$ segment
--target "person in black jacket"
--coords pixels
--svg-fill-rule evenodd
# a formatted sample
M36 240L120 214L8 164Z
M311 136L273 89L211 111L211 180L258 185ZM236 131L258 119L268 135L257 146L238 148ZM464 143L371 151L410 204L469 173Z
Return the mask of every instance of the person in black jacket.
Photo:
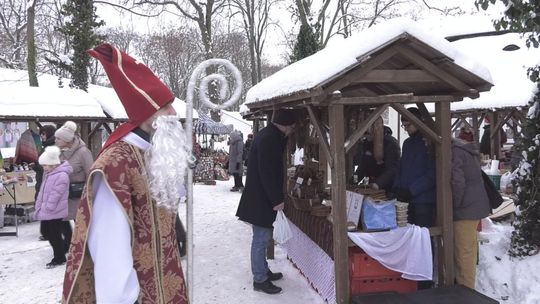
M286 148L288 135L292 132L295 122L295 113L291 110L279 110L274 113L272 121L256 135L251 146L245 187L241 197L236 215L240 220L252 224L253 236L251 247L251 267L253 275L253 284L254 290L272 294L280 293L282 289L271 282L283 278L282 273L274 273L269 270L266 258L266 250L272 238L273 230L272 226L278 210L283 210L284 206L283 180L284 172L283 154Z
M359 182L365 177L370 177L370 187L374 189L383 189L388 191L391 190L395 175L398 171L401 150L397 139L392 136L392 130L388 127L384 125L383 149L384 157L382 163L377 163L373 151L373 140L371 132L368 131L358 148L357 154L354 160L354 165L358 166L354 174Z
M42 150L38 152L41 156L46 147L51 146L55 144L55 138L54 134L56 130L55 126L51 125L44 125L40 130L39 134L41 139L42 145ZM36 200L40 190L44 171L42 166L38 163L35 163L32 169L36 172L35 197ZM48 240L43 236L46 234L44 230L42 225L42 221L40 221L40 234L39 240L43 241Z

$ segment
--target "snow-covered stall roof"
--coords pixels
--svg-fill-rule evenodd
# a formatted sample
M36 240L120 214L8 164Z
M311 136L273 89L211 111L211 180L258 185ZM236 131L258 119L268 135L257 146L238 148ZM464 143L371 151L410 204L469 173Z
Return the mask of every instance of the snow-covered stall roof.
M362 32L343 40L338 41L313 55L292 64L263 80L247 92L246 101L247 106L254 103L291 95L316 88L332 81L339 76L361 64L369 55L407 35L415 38L450 59L454 64L471 73L488 83L493 82L487 68L466 56L443 38L430 33L410 19L397 18L372 27Z
M2 86L0 97L1 116L13 118L20 117L37 117L56 118L67 117L92 119L107 118L100 105L92 96L81 90L65 88L43 87L27 87L23 89L17 86Z
M91 98L99 107L101 112L100 116L89 116L91 112L85 107L76 108L74 104L70 110L64 107L65 102L60 102L63 99L70 98L71 94L67 91L75 91L68 88L58 88L58 77L56 76L44 73L38 73L39 90L31 90L36 98L32 99L30 95L26 100L33 100L40 108L46 106L48 110L56 111L57 117L93 117L106 118L106 114L114 120L127 120L127 115L114 89L107 87L90 84L88 88L88 93L80 91L79 98L86 99L87 104ZM0 87L2 91L10 89L24 91L28 87L28 73L24 70L17 70L0 68ZM186 103L177 98L174 102L173 106L181 118L186 118ZM47 95L49 90L53 90L57 90L52 96L60 97L58 103L44 103L42 97ZM63 85L67 87L69 83L69 79L62 79ZM194 110L192 118L197 119L199 115ZM31 116L35 111L22 116ZM48 116L40 113L41 116Z
M34 116L53 118L73 117L74 118L89 118L93 119L106 118L100 105L95 98L83 91L67 88L58 88L58 79L52 75L42 74L37 75L40 83L41 87L29 87L27 71L0 68L0 104L2 108L1 117L9 117L13 119Z
M246 120L242 118L242 115L238 112L229 111L221 110L221 122L226 125L233 125L235 130L238 130L242 132L244 136L246 139L248 134L252 133L252 122Z
M525 39L519 33L509 33L502 35L470 38L458 40L451 43L458 49L474 58L488 67L492 75L494 87L490 91L480 93L480 97L473 100L466 98L462 101L451 104L451 110L456 112L477 109L487 109L521 107L527 106L529 101L534 95L536 91L536 85L530 81L527 75L527 68L532 67L540 63L540 49L532 48L528 48L525 44ZM512 51L506 51L502 49L512 44L520 48ZM430 112L434 112L434 106L431 104L426 106Z

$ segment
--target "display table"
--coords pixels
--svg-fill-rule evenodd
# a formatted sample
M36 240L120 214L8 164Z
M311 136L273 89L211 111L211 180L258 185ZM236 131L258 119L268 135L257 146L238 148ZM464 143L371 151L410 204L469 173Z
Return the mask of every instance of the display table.
M288 201L285 205L285 213L291 223L293 238L284 245L287 250L288 257L291 261L301 272L312 286L327 303L335 303L335 276L333 256L333 244L332 223L325 217L312 216L309 212L294 208L292 203ZM349 246L349 274L351 294L394 291L402 293L416 291L416 282L403 279L401 273L390 270L368 256L350 241Z
M15 231L0 231L0 236L18 236L18 217L19 210L17 205L24 204L33 204L35 201L35 171L19 171L17 172L2 173L0 178L4 186L3 191L0 191L0 205L13 205L13 216L13 222L15 226ZM2 211L2 216L6 216L3 213ZM32 205L29 206L33 209Z
M26 171L10 172L1 174L0 178L4 181L15 179L16 181L13 188L13 184L6 185L4 191L0 191L0 204L15 204L14 197L17 199L16 204L34 203L35 199L35 172L31 170L30 171Z
M288 197L285 206L285 213L288 219L294 224L315 243L333 260L333 227L331 222L325 217L314 216L309 213L311 212L296 209L293 204Z

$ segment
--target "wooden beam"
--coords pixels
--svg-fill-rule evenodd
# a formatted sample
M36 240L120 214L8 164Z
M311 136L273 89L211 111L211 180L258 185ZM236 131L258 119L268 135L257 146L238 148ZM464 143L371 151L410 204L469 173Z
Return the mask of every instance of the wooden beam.
M436 102L442 102L455 101L456 97L450 95L430 96L415 96L411 93L406 93L404 94L395 94L372 97L371 96L349 97L343 97L336 101L332 102L332 104L353 105L372 105L394 103L413 103Z
M407 110L402 104L396 103L392 103L394 104L390 104L390 106L403 116L410 122L417 126L420 131L424 134L427 135L428 138L436 143L440 143L441 139L439 135L432 130L425 124L414 115ZM450 116L450 114L449 113L448 120ZM436 105L438 104L437 102Z
M401 46L396 46L401 54L426 71L431 74L435 77L446 83L457 90L466 94L466 96L473 95L477 95L479 91L473 89L463 82L449 73L432 63L428 60L415 52L408 47L404 45L399 45Z
M349 274L347 225L346 202L345 192L346 188L345 164L344 141L345 132L344 109L344 105L333 105L329 107L330 112L331 138L331 150L334 161L334 166L331 171L332 177L332 207L333 241L334 264L335 278L336 303L341 304L350 304L349 283Z
M459 123L461 122L461 118L458 117L451 125L451 130L453 131L457 128Z
M365 75L354 81L356 83L405 83L428 82L438 82L438 78L437 78L423 70L371 70Z
M468 127L472 129L473 127L462 114L457 114L457 116L461 119L461 123L462 122L468 126Z
M418 108L424 119L424 123L432 130L435 131L436 129L435 124L435 120L434 122L433 118L427 109L424 103L422 102L417 102L416 105ZM449 98L453 96L448 96ZM450 100L446 100L444 101L448 101Z
M504 124L512 117L513 113L511 112L504 117L504 119L500 120L499 121L494 127L494 128L496 132L500 132L501 129ZM490 137L493 138L494 136L493 132L492 134L491 132Z
M478 112L476 111L472 113L472 118L473 136L476 143L477 144L479 144L480 140L479 134L480 122L478 118Z
M495 129L495 128L499 123L499 113L497 109L496 111L488 113L490 120L490 146L491 144L490 151L491 153L490 158L495 159L500 159L500 148L501 150L500 141L500 131Z
M439 264L439 272L444 272L442 286L449 286L454 285L454 257L453 252L454 248L453 227L453 209L451 179L451 163L452 155L451 150L450 103L438 103L435 105L436 113L436 121L439 135L441 136L441 141L435 145L436 153L436 163L437 215L437 226L442 226L442 249L438 252L443 256L438 260L444 264Z
M386 104L381 106L376 109L362 122L357 130L356 129L352 135L345 141L344 146L345 152L348 153L369 128L374 123L376 119L380 117L388 107L390 105Z
M317 133L319 140L319 142L322 147L325 154L327 158L327 161L331 168L333 168L333 164L334 164L332 153L331 153L329 141L325 131L323 132L320 121L319 120L315 114L312 106L308 105L306 106L310 119L310 120L314 127Z
M361 63L359 68L351 71L347 71L342 77L336 76L339 80L332 83L324 89L324 93L321 99L325 99L325 96L330 94L337 90L341 89L356 81L357 79L361 78L372 70L397 54L397 50L395 46L392 46L383 51L381 54L376 55L368 60L365 64Z
M103 126L108 133L109 135L113 132L112 131L110 127L107 123L104 123ZM116 128L116 124L115 122L115 126Z

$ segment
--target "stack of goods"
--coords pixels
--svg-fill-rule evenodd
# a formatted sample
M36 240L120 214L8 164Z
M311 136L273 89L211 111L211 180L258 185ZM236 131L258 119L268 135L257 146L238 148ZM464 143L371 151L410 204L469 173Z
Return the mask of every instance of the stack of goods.
M318 168L318 163L309 160L303 165L298 166L292 179L289 179L289 195L294 205L297 209L309 211L314 206L321 205L321 197L320 195L323 191L322 187L323 183L323 173Z
M384 189L380 189L376 190L377 189L367 188L366 186L358 185L348 185L347 190L359 193L361 194L365 197L369 197L374 201L383 201L387 200L386 194Z
M195 182L201 182L214 181L215 177L214 170L214 162L213 157L204 156L200 158L195 170L194 178Z
M397 201L395 204L396 212L396 218L397 226L399 227L403 227L407 225L408 213L408 203L402 202Z

